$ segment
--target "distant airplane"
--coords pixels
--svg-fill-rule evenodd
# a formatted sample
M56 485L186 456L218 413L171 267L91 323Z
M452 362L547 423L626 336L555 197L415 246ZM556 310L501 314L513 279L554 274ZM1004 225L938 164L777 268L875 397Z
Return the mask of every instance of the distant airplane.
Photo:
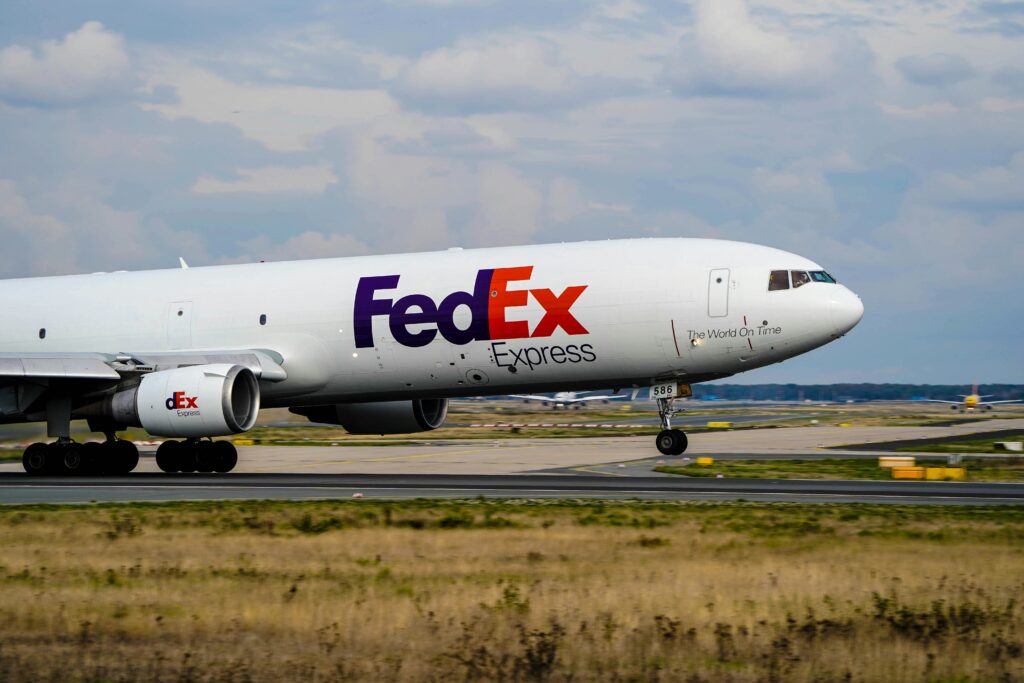
M584 403L595 401L602 401L606 402L611 400L627 398L624 394L604 395L580 396L575 392L556 392L552 396L540 395L518 395L514 394L510 395L513 398L522 399L527 402L534 400L539 401L545 406L549 405L555 410L572 405L576 408L581 408Z
M960 395L961 400L957 401L934 399L917 399L926 402L930 402L941 403L950 405L952 410L956 411L981 410L993 410L992 406L997 404L1020 403L1021 399L990 401L983 400L992 395L980 395L978 392L978 385L976 382L972 387L971 393L966 395Z

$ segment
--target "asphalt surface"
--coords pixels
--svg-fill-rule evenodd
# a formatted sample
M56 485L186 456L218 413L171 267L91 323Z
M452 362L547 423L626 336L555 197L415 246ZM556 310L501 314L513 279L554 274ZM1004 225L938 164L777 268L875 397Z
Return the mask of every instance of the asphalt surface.
M5 473L0 476L0 504L247 499L424 498L460 498L475 497L516 498L698 500L744 500L772 502L857 502L913 504L1024 504L1024 484L874 481L829 481L749 479L691 479L680 477L615 477L596 475L430 475L308 474L263 474L191 475L135 474L122 477L38 477Z

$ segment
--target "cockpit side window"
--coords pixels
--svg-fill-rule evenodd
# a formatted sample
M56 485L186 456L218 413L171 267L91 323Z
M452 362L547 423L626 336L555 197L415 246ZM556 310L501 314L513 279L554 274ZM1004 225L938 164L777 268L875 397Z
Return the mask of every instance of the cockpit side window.
M835 284L836 280L830 275L824 271L814 271L809 273L812 279L817 282L830 283Z
M785 270L773 270L770 274L768 288L769 291L784 290L789 288L789 273Z
M794 289L802 286L810 282L811 280L806 271L791 271L792 279L792 285Z

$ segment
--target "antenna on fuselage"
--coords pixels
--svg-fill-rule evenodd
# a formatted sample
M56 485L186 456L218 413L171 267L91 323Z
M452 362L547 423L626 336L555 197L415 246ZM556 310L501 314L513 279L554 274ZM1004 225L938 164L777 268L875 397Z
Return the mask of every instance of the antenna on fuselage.
M184 259L183 257L179 257L179 261L181 269L189 269L189 267L187 263Z

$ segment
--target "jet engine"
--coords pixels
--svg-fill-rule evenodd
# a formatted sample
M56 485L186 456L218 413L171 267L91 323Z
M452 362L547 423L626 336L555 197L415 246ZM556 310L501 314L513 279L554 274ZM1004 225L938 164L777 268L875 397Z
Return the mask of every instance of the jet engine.
M398 434L431 431L443 425L447 415L448 399L418 399L420 400L341 404L299 407L291 408L291 412L307 417L311 422L339 425L352 434Z
M118 424L140 426L151 434L159 436L192 438L222 436L240 433L252 428L258 416L260 401L259 384L253 372L244 366L228 364L207 364L154 372L144 375L136 386L119 391L109 398L106 411Z

